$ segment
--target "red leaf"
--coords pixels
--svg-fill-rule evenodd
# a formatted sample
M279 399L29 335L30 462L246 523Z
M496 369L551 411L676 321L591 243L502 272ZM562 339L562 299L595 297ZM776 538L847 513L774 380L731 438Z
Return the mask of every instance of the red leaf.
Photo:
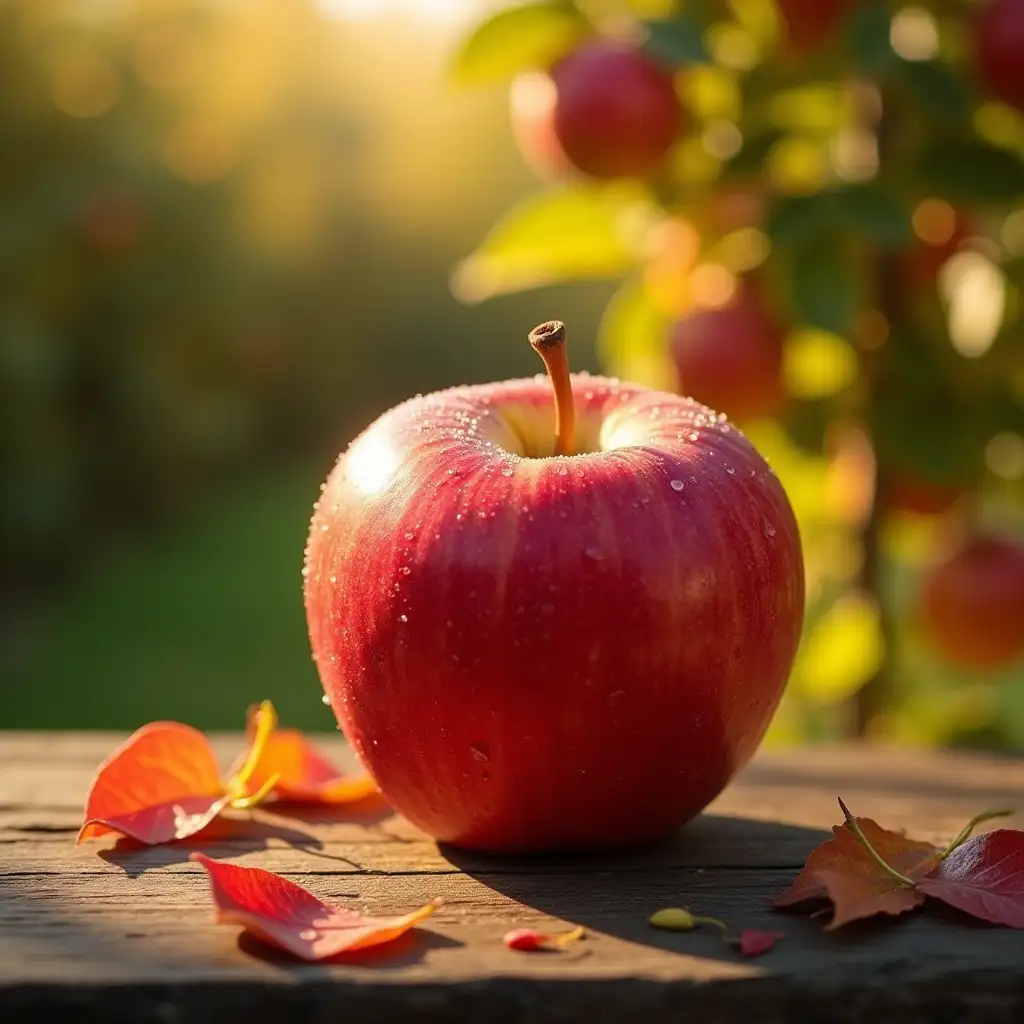
M751 929L743 929L740 934L739 941L740 952L745 956L750 957L761 955L771 950L777 942L785 937L785 933L780 931L772 931L768 932Z
M354 802L377 792L376 784L367 776L346 776L314 749L300 731L291 729L275 730L271 734L255 768L247 782L247 788L254 792L276 775L280 776L271 791L280 800L337 804Z
M305 960L314 961L392 941L433 914L440 902L436 900L406 915L386 918L370 918L348 909L327 906L311 893L283 877L259 868L247 868L214 860L195 851L189 858L200 864L209 875L218 923L238 924L266 942Z
M929 875L917 883L918 890L983 920L1013 928L1024 928L1024 832L1008 829L997 829L969 840L957 848Z
M882 913L896 915L914 908L924 901L923 894L900 883L873 860L844 823L833 827L834 838L819 845L809 856L801 873L789 889L775 899L773 906L784 907L807 900L827 897L835 904L833 917L827 928L831 930L858 919ZM894 868L912 879L921 878L933 868L942 853L933 845L913 840L882 828L870 818L856 818L857 823L881 857Z
M192 727L174 722L154 722L140 728L99 766L86 800L83 825L77 837L77 843L111 833L118 833L151 845L188 837L204 828L228 804L215 755L206 736Z
M546 933L534 929L524 928L509 930L503 937L503 943L507 948L518 951L532 951L543 948L547 942L549 937Z

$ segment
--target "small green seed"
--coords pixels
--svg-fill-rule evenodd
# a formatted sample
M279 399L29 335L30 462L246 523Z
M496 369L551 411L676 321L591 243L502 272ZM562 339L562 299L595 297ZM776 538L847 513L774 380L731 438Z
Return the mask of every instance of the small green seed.
M665 908L654 913L649 919L649 923L656 928L673 931L685 931L692 930L695 926L695 920L693 916L688 910L681 908Z

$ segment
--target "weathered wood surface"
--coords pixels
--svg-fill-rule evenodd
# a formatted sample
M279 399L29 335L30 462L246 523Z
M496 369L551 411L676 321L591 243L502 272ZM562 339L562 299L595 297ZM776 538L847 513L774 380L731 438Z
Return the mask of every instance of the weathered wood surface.
M761 755L703 816L661 847L582 858L484 858L438 847L378 804L353 813L274 813L270 807L216 825L188 842L146 850L105 841L73 846L87 786L96 765L123 738L122 734L0 734L0 1022L35 1021L46 1009L74 1013L79 1021L218 1021L470 1022L681 1021L722 1022L843 1021L1024 1021L1024 933L979 925L940 907L825 934L822 919L770 910L767 902L791 881L807 854L839 819L835 796L842 795L856 812L919 838L945 842L975 812L994 805L1024 805L1024 761L850 747ZM404 912L437 895L446 903L433 918L393 947L326 965L298 965L225 926L214 926L206 876L187 857L197 847L216 857L277 871L318 893L376 913ZM713 933L668 934L647 926L651 911L677 904L744 926L785 930L787 937L769 956L745 962ZM526 955L505 950L500 937L511 927L563 928L583 924L589 937L567 953ZM217 737L226 764L241 743L239 737ZM343 764L348 758L339 740L317 741ZM1024 828L1024 814L1009 823Z

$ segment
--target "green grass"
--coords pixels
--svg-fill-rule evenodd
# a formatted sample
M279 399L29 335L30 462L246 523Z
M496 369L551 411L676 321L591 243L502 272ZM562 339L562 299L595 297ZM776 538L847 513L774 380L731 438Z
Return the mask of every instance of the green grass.
M301 596L301 561L309 517L325 467L293 469L229 489L171 535L147 538L106 558L64 594L43 608L18 639L18 655L0 691L0 725L9 728L98 728L131 729L153 719L172 718L210 729L241 728L248 704L266 698L273 700L284 723L318 731L333 728L333 716L320 702L321 690L309 652Z

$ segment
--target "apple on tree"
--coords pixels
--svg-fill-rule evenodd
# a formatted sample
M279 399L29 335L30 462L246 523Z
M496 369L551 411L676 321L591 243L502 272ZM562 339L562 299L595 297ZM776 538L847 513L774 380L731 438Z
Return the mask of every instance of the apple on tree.
M552 321L530 334L550 376L454 388L405 401L373 422L336 461L314 511L305 556L304 599L311 645L326 695L345 734L389 802L435 839L474 849L513 852L622 846L658 839L701 812L755 751L779 702L797 649L804 610L804 571L797 522L779 479L738 429L695 400L608 378L569 373L563 325Z
M741 421L778 414L786 399L782 376L784 334L765 305L753 281L748 278L740 284L730 301L720 308L695 310L678 320L671 329L669 347L682 392Z
M1024 654L1024 547L1008 538L989 534L979 534L969 538L953 553L930 569L923 582L920 607L921 622L934 647L950 663L969 669L987 669L1005 666Z
M531 166L545 174L558 174L570 167L594 178L644 177L657 171L683 128L683 111L670 73L655 63L637 46L609 39L598 39L584 43L554 64L549 73L527 72L515 81L510 96L513 133L520 150Z

